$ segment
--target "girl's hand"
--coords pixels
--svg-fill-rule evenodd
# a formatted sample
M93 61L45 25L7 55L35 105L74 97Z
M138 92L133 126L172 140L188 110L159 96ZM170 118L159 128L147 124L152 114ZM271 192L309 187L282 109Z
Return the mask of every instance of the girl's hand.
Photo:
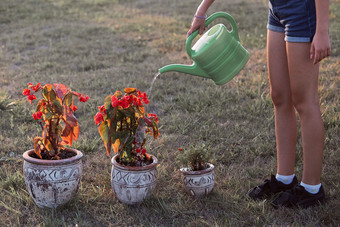
M200 18L194 17L190 28L188 32L187 33L187 38L195 31L198 29L199 29L199 33L201 36L204 32L205 26L205 20L204 18Z
M330 41L328 32L316 32L312 42L311 44L310 53L310 59L313 59L313 64L316 64L326 57L330 56L331 51L330 46Z

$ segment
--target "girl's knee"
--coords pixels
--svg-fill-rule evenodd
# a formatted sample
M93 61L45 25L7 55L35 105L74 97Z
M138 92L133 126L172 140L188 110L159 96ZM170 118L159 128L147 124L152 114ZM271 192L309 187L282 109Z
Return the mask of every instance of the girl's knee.
M290 95L284 92L271 90L270 94L271 96L272 101L275 107L287 106L291 106L292 104L292 100Z
M319 105L318 101L302 100L293 100L293 104L296 110L300 115L306 113L312 113L319 110Z

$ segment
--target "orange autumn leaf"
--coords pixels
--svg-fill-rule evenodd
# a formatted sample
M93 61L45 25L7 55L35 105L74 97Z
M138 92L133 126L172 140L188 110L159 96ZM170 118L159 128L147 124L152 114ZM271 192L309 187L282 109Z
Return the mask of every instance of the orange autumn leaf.
M73 140L76 141L78 139L79 135L79 126L78 121L76 126L71 126L68 124L66 124L62 134L61 137L63 139L62 144L72 146Z
M118 138L113 145L114 153L117 153L119 149L120 144L120 140Z
M135 88L125 88L124 91L127 95L128 94L134 93L138 90Z

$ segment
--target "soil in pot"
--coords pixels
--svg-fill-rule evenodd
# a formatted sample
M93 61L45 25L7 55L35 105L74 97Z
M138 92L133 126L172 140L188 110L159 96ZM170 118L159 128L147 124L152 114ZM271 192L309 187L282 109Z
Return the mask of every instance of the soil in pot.
M125 162L118 157L117 156L116 162L121 165L129 167L141 167L149 165L153 163L153 161L152 157L143 155L141 158L136 158L138 159L134 162Z
M61 150L59 155L60 159L65 159L70 158L77 155L73 152L68 150ZM49 152L43 151L42 150L41 155L43 160L55 160L47 153ZM29 157L40 159L34 152L28 156L31 156Z

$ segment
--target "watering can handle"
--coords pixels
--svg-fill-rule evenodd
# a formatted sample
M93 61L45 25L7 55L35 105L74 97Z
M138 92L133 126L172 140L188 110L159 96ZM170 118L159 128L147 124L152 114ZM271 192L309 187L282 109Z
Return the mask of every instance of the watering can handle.
M232 31L229 33L234 36L237 41L239 41L239 37L236 23L232 16L227 13L223 12L217 12L213 14L206 19L205 26L208 26L211 22L217 18L223 18L227 19L232 26ZM186 49L187 53L189 56L191 58L193 50L191 49L191 45L194 38L198 35L199 29L195 31L187 38L186 43Z

